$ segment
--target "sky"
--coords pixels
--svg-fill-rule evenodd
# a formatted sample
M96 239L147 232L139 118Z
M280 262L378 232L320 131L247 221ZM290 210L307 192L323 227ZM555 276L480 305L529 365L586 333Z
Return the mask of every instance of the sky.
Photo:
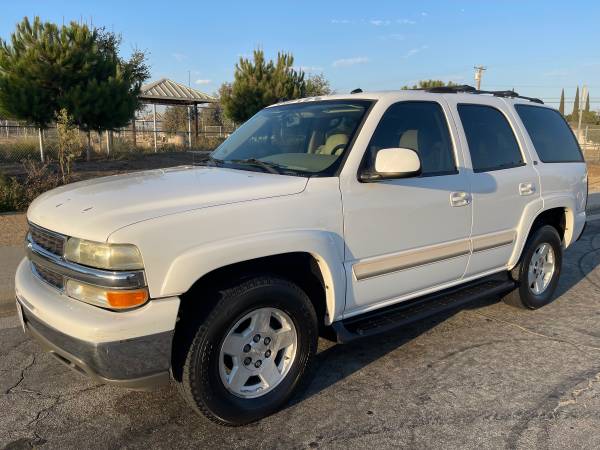
M415 83L421 79L438 79L474 85L474 65L486 66L481 89L515 89L522 95L539 97L557 107L562 87L567 101L566 112L570 114L576 86L588 85L593 109L600 109L600 1L526 1L499 0L427 1L325 1L194 1L172 0L167 1L105 0L100 1L36 0L0 0L0 38L8 39L16 24L24 17L40 16L43 20L61 23L73 20L104 27L122 35L124 56L135 47L147 51L153 80L166 77L188 85L188 77L193 87L208 93L214 93L221 83L233 79L234 66L241 56L250 56L254 48L261 47L268 57L275 57L278 51L292 52L296 66L308 73L323 73L337 92L346 92L359 87L365 90L388 90Z

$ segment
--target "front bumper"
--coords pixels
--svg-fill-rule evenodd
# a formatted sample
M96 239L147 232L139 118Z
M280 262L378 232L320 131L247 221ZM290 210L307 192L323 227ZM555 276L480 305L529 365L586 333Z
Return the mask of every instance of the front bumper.
M179 301L177 297L155 300L136 310L120 312L109 311L80 302L70 298L43 282L32 272L30 262L25 258L18 267L15 279L17 299L25 329L48 351L71 368L100 382L114 384L133 389L147 389L169 381L172 342Z

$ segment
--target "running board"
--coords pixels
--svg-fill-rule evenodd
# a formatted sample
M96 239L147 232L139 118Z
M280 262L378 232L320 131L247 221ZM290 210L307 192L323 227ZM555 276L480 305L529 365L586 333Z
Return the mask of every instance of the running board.
M381 333L416 322L431 316L456 309L468 303L485 298L496 296L506 293L515 288L516 283L508 277L508 273L498 274L411 300L403 302L336 322L332 324L338 343L346 343L358 338L370 336Z

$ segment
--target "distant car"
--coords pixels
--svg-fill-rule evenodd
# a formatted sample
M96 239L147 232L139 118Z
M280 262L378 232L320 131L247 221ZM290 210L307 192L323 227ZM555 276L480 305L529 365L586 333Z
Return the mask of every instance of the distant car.
M487 93L461 88L338 95L287 102L265 108L238 129L201 165L120 175L76 183L47 192L34 201L28 211L27 258L21 262L16 275L17 303L25 329L64 364L101 382L142 389L174 379L190 406L219 424L238 425L252 422L279 410L299 387L316 352L318 335L343 342L394 328L484 296L501 296L512 305L534 309L550 303L559 279L564 251L581 235L586 220L587 170L578 143L560 113L536 101L505 92Z

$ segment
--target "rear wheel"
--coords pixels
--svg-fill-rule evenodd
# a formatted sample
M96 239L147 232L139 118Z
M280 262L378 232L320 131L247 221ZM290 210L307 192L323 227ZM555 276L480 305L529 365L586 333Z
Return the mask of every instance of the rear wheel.
M562 266L563 251L559 234L553 226L545 225L536 230L530 237L527 242L520 261L511 272L511 276L517 281L518 287L503 299L507 304L528 309L537 309L551 302L557 286Z
M261 419L281 408L300 386L316 351L318 332L316 313L310 299L297 285L281 278L264 276L255 278L221 291L216 306L202 323L182 325L190 328L184 334L189 337L188 349L181 359L181 367L174 369L174 377L185 400L198 412L219 423L227 425L241 425Z

